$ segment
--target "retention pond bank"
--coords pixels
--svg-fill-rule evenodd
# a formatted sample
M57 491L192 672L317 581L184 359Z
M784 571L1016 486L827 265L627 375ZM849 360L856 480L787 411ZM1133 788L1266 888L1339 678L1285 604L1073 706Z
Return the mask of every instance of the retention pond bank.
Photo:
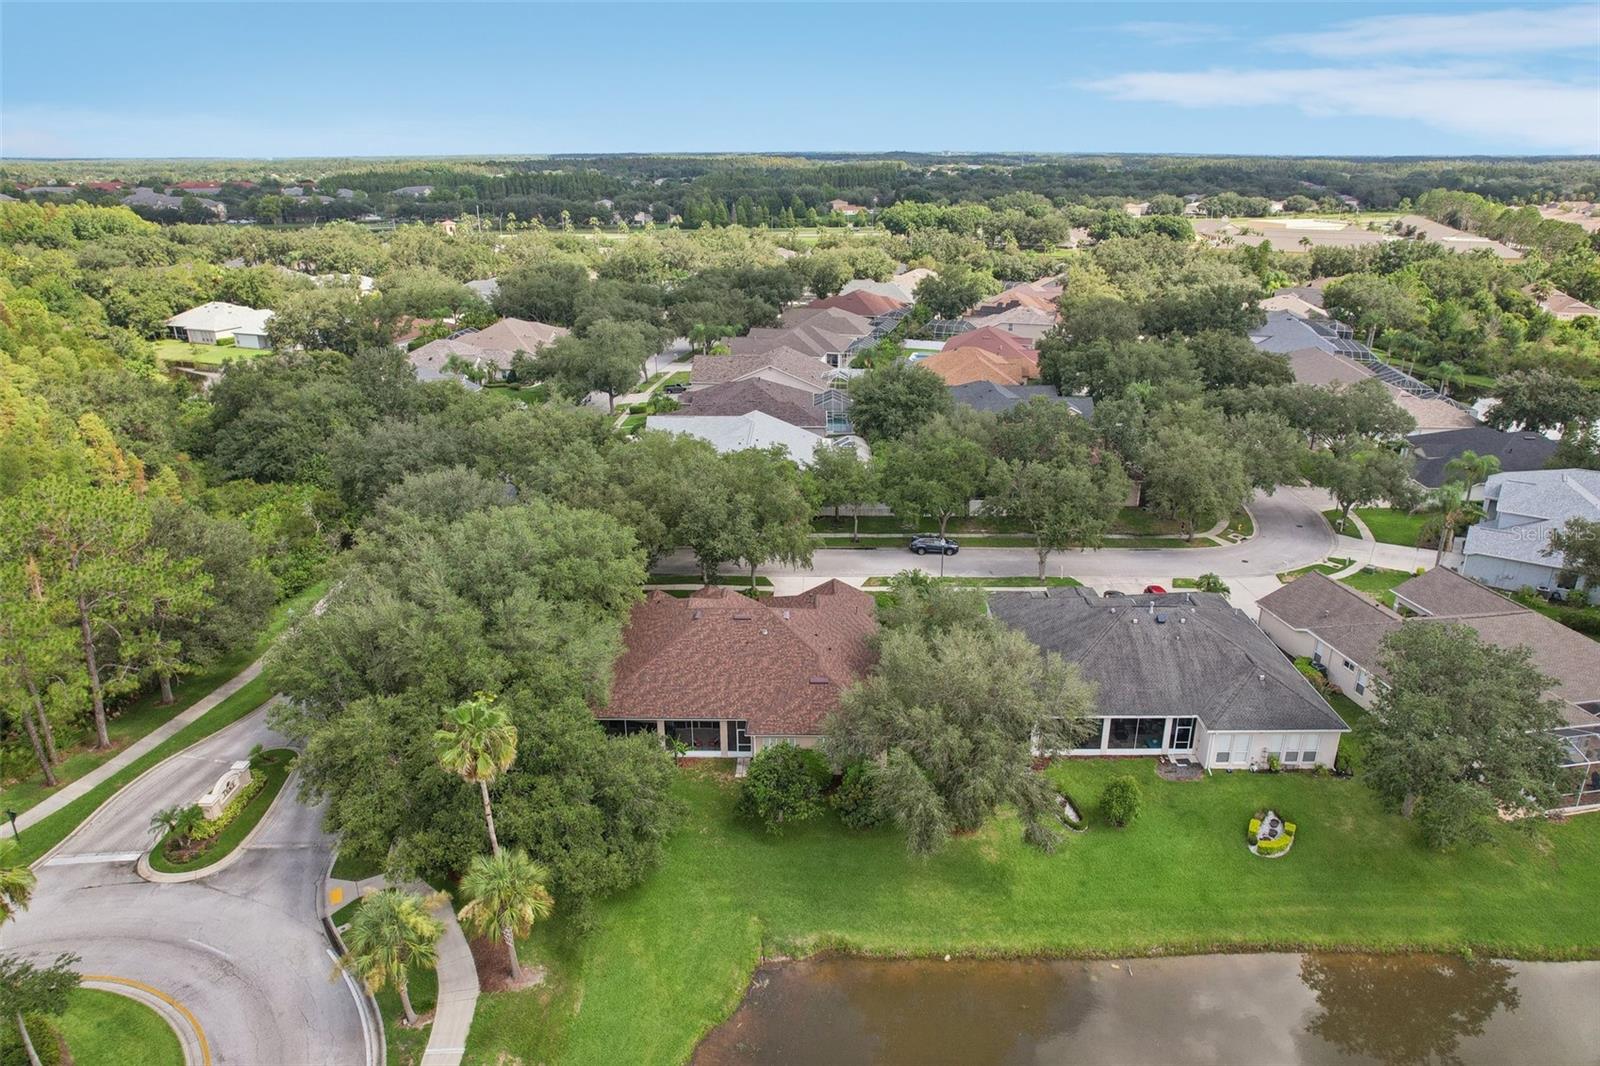
M1595 1010L1600 964L1507 962L1424 955L1262 954L1101 961L889 960L831 957L761 967L737 1013L706 1037L693 1058L696 1066L754 1063L898 1066L1014 1064L1220 1063L1241 1064L1416 1064L1451 1060L1463 1064L1593 1064L1600 1041L1600 1011Z

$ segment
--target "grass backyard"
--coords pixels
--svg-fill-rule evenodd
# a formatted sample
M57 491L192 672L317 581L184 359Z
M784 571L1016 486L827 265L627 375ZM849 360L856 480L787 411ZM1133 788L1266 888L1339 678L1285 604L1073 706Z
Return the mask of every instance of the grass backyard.
M260 637L249 646L240 648L174 684L174 704L161 707L158 692L152 692L115 709L107 727L114 747L106 750L93 749L93 724L57 725L57 746L64 759L55 769L61 786L81 778L129 745L181 712L245 669L260 656L292 620L304 614L327 589L321 583L278 605ZM3 781L6 808L21 814L56 791L45 787L36 762L30 755L11 764L17 777L7 776Z
M145 1066L180 1066L184 1060L178 1037L167 1022L152 1009L123 995L99 989L77 988L71 994L68 1010L59 1018L59 1026L74 1066L120 1066L135 1062ZM19 1052L16 1061L26 1061Z
M550 967L551 979L539 989L483 996L469 1040L466 1062L671 1063L685 1061L700 1036L732 1012L761 957L836 949L878 954L1108 955L1304 947L1461 951L1513 957L1575 958L1600 956L1600 915L1591 904L1600 888L1600 817L1496 829L1492 844L1447 855L1423 850L1412 825L1384 811L1360 782L1305 774L1221 774L1192 783L1161 782L1150 760L1057 762L1048 772L1089 814L1088 833L1067 837L1052 856L1024 847L1015 817L1002 816L928 860L911 859L895 831L850 832L829 815L775 836L734 818L735 786L724 765L686 769L676 787L688 810L659 867L641 886L598 904L593 931L582 937L558 915L525 943L525 959ZM1293 854L1270 863L1250 855L1240 839L1250 812L1269 805L1300 826ZM1145 812L1127 831L1111 829L1094 809L1107 780L1131 772L1145 790Z
M271 354L270 349L241 348L233 345L226 346L193 344L170 338L153 341L157 364L181 363L210 368L220 367L224 362L248 360Z

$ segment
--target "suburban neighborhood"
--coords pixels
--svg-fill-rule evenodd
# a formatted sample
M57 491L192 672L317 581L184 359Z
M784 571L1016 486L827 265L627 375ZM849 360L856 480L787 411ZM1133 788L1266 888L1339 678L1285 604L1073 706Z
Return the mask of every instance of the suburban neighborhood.
M948 38L910 8L859 4L823 53L800 6L324 6L292 34L247 7L218 7L202 29L143 4L66 11L23 3L4 9L0 182L0 828L0 1062L52 1066L968 1063L1593 1063L1600 1022L1587 1007L1600 972L1600 460L1600 20L1593 9L1346 5L1285 15L1243 5L1159 6L1092 25L1065 5L941 11ZM213 93L189 70L158 88L130 59L250 40L250 62L307 76ZM932 56L1000 54L995 93L978 95L883 69L887 39ZM421 92L370 88L444 25L473 34L473 58ZM607 64L642 79L714 30L726 99L683 75L602 85L595 29L614 27ZM40 60L68 32L92 95ZM1067 38L1084 61L1070 86L1046 74ZM775 83L798 70L826 73L800 95Z

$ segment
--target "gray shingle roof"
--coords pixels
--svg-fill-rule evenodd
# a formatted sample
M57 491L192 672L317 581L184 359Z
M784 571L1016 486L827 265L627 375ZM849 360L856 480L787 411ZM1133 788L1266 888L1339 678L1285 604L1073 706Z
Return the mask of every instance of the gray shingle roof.
M1042 593L994 593L988 598L991 615L1024 633L1041 648L1059 653L1098 687L1097 711L1106 715L1195 715L1212 730L1348 730L1346 724L1260 629L1219 595L1203 593L1103 598L1086 589L1057 589Z
M1495 512L1470 528L1462 551L1467 555L1481 555L1559 568L1565 563L1561 552L1545 555L1551 532L1563 526L1573 516L1600 521L1600 471L1565 469L1525 471L1492 475L1485 484L1485 501L1493 501Z
M1064 403L1084 418L1093 417L1094 400L1086 396L1062 397L1056 387L1051 385L1035 385L1007 386L988 381L977 381L948 388L955 403L980 411L1002 413L1038 397Z
M1415 480L1428 487L1439 487L1447 481L1446 465L1468 449L1479 455L1495 455L1500 461L1502 472L1518 472L1542 469L1556 450L1556 442L1538 433L1526 432L1506 432L1487 426L1476 427L1413 435L1406 438L1416 452Z

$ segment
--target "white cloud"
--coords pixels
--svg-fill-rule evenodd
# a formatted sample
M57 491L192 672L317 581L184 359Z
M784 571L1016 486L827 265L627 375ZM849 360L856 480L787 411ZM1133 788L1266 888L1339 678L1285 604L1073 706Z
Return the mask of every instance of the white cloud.
M1454 55L1495 56L1586 51L1592 55L1600 50L1600 6L1585 5L1555 8L1490 10L1455 14L1416 14L1376 16L1351 21L1324 31L1280 35L1268 40L1269 46L1316 55L1349 59L1380 55Z
M1312 117L1355 115L1417 121L1469 135L1484 143L1587 153L1600 152L1600 96L1593 87L1540 79L1476 74L1472 72L1393 66L1377 68L1312 68L1269 70L1213 70L1185 72L1129 72L1088 83L1088 87L1119 99L1164 103L1188 108L1245 107L1293 108Z

